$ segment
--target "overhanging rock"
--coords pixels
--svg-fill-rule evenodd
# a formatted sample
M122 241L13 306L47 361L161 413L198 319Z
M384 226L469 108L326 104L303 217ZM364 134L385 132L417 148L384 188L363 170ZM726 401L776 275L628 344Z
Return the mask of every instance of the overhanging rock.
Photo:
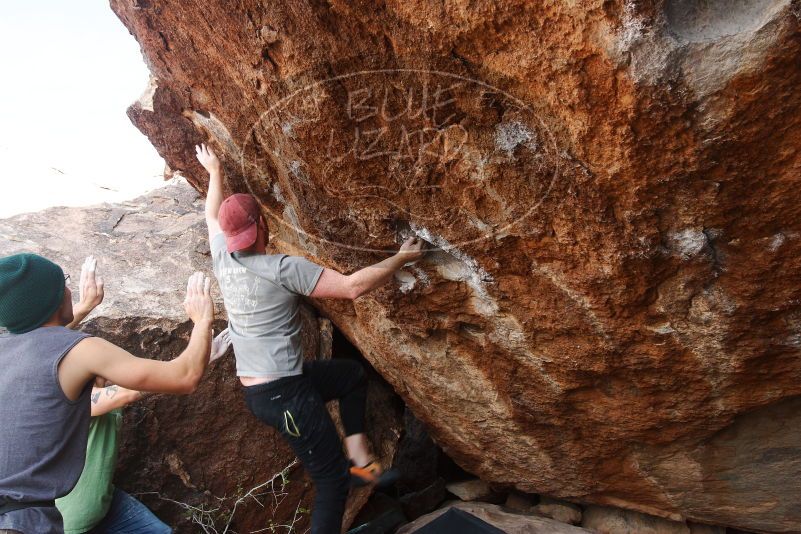
M192 143L208 139L223 157L229 190L254 192L269 216L278 248L347 272L378 259L404 235L417 234L440 249L404 270L394 284L352 304L319 303L423 420L449 455L485 480L574 500L621 506L659 515L767 531L801 530L798 400L801 389L801 243L798 183L801 61L798 2L787 0L758 1L418 2L206 2L202 7L175 0L111 0L113 8L139 42L154 77L147 95L128 112L170 164L203 190L206 177L193 158Z

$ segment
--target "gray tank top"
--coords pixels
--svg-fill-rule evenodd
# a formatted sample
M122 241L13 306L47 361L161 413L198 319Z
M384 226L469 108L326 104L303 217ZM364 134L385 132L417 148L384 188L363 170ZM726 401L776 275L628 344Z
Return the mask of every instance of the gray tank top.
M42 327L24 334L0 334L0 503L11 502L48 501L67 494L77 482L84 466L90 416L91 380L76 401L70 401L64 394L58 382L58 364L71 348L89 335L62 327ZM37 507L0 514L0 529L17 530L26 534L63 533L61 517L55 507Z

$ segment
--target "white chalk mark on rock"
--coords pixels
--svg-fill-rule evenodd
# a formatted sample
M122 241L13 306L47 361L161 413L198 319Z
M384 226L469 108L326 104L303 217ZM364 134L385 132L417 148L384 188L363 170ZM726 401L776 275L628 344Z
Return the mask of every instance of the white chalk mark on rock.
M679 254L682 259L688 259L695 256L701 252L707 244L708 239L702 230L694 228L687 228L680 231L669 234L668 238L672 249Z
M408 272L403 270L399 270L394 275L400 284L399 288L402 293L407 294L413 290L417 281L414 275Z
M494 138L497 149L507 152L507 157L512 158L517 147L522 145L526 146L532 150L536 150L537 146L537 133L531 130L524 124L518 121L499 123L496 127Z
M781 232L775 234L772 238L768 248L771 252L775 252L783 245L786 240L786 236Z

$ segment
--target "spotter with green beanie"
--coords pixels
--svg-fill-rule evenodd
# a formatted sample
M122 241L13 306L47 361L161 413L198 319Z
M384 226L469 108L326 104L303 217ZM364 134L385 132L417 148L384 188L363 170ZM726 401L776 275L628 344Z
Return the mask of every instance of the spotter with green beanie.
M65 276L61 267L43 257L28 253L21 253L3 259L0 263L0 323L9 331L16 334L22 334L37 328L46 322L61 305L65 289Z
M94 455L94 447L88 451L93 384L100 377L128 390L161 393L188 394L195 390L204 373L210 357L214 308L210 293L210 280L198 271L189 278L184 308L194 324L186 350L171 361L137 357L107 341L72 329L104 299L103 281L96 275L96 261L91 257L84 262L79 282L80 299L73 309L69 277L59 265L37 254L21 253L0 258L0 327L7 332L0 334L0 492L0 530L30 534L62 534L65 527L54 500L68 494L76 485L83 472L87 454ZM88 474L89 484L95 488L101 501L106 499L107 477L95 480ZM116 445L102 445L98 450L107 452L116 450ZM114 462L100 462L101 468L108 471Z

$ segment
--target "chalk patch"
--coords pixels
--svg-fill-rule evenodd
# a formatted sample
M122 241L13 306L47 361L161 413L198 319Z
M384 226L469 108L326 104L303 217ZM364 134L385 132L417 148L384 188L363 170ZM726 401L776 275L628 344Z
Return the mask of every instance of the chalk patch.
M439 250L431 253L431 259L440 275L447 280L465 282L473 291L474 296L473 305L477 312L485 316L494 315L499 309L495 301L486 289L486 283L493 281L492 276L480 266L476 260L450 243L442 237L434 234L426 228L417 226L413 223L409 223L409 228L415 235L436 246Z
M286 205L286 201L282 193L282 191L278 182L274 182L272 188L273 195L275 199L279 202Z
M771 252L775 252L786 242L786 237L783 233L779 232L773 236L769 245L768 248Z
M434 245L440 249L450 254L464 263L473 274L477 275L479 281L485 282L489 282L493 281L492 276L482 268L478 264L476 260L450 243L444 238L430 232L427 228L418 226L413 223L409 223L410 228L415 235Z
M529 129L526 125L518 121L497 124L494 137L496 148L506 152L508 157L512 157L515 149L520 145L524 145L533 150L537 149L537 134Z
M303 162L298 160L293 160L289 162L288 169L291 175L299 180L298 181L309 185L310 181L307 175L303 170Z
M395 272L394 277L399 281L400 285L400 291L405 294L411 292L414 288L417 281L414 275L406 271L400 270Z
M653 326L648 326L647 328L652 331L658 334L665 335L670 334L675 332L675 329L668 323L664 323L659 325Z
M624 7L623 15L621 23L621 29L618 35L618 40L617 44L619 52L625 52L630 50L634 44L642 38L645 28L645 23L643 19L636 16L635 13L634 2L628 0Z
M672 249L680 255L684 259L688 259L696 255L702 251L707 244L707 236L700 230L692 228L688 228L677 232L672 233L668 236Z
M223 123L213 114L209 112L208 117L201 114L196 111L192 111L191 118L193 123L210 133L212 137L216 139L224 148L228 155L238 159L241 157L241 151L234 141L230 133Z

